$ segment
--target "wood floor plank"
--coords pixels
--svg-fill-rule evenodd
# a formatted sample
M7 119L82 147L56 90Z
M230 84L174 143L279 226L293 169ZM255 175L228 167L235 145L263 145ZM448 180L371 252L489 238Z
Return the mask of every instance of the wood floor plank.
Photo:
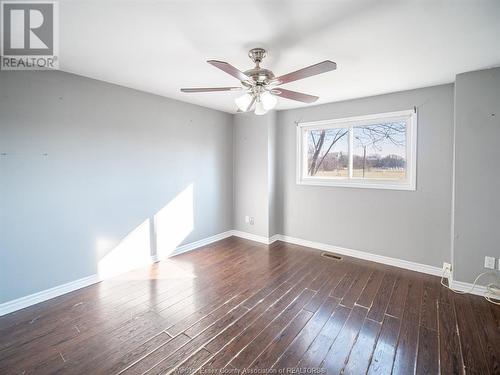
M121 374L126 375L141 374L147 371L152 368L166 357L168 357L170 354L190 341L190 338L186 336L181 334L172 339L168 341L163 345L155 350L151 352L146 356L123 371Z
M339 374L344 367L349 357L352 348L358 336L358 334L362 326L368 311L365 307L359 306L355 306L352 310L344 326L328 352L321 366L325 369L328 374Z
M416 372L417 375L435 375L439 374L439 361L438 338L437 331L433 330L421 325L419 334L418 347L418 352Z
M485 354L489 369L491 374L500 374L500 313L495 317L494 311L498 312L499 308L490 304L482 298L473 298L471 301L475 314L474 315L477 322L477 327L485 345Z
M244 335L247 341L249 337L253 337L252 341L247 344L230 363L236 368L241 369L247 368L266 347L272 340L300 311L311 298L314 294L314 292L305 288L304 290L283 312L270 322L264 329L259 332L260 326L255 330L248 330Z
M307 267L309 267L311 263L306 263L296 269L288 275L274 279L269 285L261 290L251 297L246 300L243 304L246 307L250 309L252 308L264 298L273 292L281 285L285 282L293 283L299 279L307 271Z
M370 308L384 277L384 273L376 269L371 275L366 285L356 303L361 306L368 308Z
M312 343L333 313L339 302L336 298L329 297L318 310L289 347L285 351L276 363L272 367L275 369L280 369L284 371L287 369L294 368Z
M198 339L194 339L182 346L172 353L169 353L169 355L163 358L151 368L144 372L144 374L152 375L155 374L155 375L166 374L174 370L181 364L192 356L192 354L204 348L202 346L202 341Z
M464 368L460 345L458 334L456 328L457 324L454 307L447 303L438 303L438 327L440 356L440 371L444 374L464 374Z
M199 350L204 349L204 345L215 337L219 336L221 334L235 321L241 318L247 310L244 306L239 306L231 311L215 323L210 326L184 345L182 346L176 351L159 362L145 373L151 374L161 374L170 372L181 366L183 362L189 362L191 355ZM210 357L212 354L206 355L204 350L203 361L202 361L200 356L196 358L197 364L200 360L200 364Z
M441 287L439 293L439 303L442 304L452 305L453 303L454 294L451 290L447 289L449 288ZM444 280L445 285L449 286L447 280Z
M247 310L244 306L238 306L238 307L230 311L223 317L200 333L193 339L189 341L174 352L159 362L153 367L146 371L147 374L163 374L173 371L185 361L189 360L192 354L204 348L204 345L215 337L219 336L221 334L235 321L241 318Z
M375 321L380 323L383 319L395 284L396 279L395 274L391 273L386 273L383 279L380 287L373 301L372 305L369 310L367 318Z
M134 349L121 356L115 360L109 360L106 364L101 366L96 370L95 374L99 375L114 374L121 372L134 363L138 361L169 341L172 338L165 332L160 332L159 334L151 338Z
M188 317L172 326L168 327L165 331L173 337L182 332L188 336L193 337L198 333L231 310L248 297L247 291L246 293L231 297L226 301L224 297L220 300L221 304L213 309L209 308L205 310L200 310L192 314Z
M333 264L330 269L330 277L326 283L320 287L316 294L306 306L305 309L312 312L315 312L323 302L327 299L330 294L332 290L334 290L340 281L346 274L346 267L342 264Z
M352 308L360 296L364 289L373 271L372 269L363 268L361 272L357 274L357 275L351 287L343 297L341 303L345 307Z
M314 314L306 310L301 310L293 320L276 336L266 348L249 366L249 367L257 369L270 369L292 341L304 327L313 315Z
M287 296L287 292L291 290L292 286L290 283L286 282L276 290L265 298L259 303L248 311L243 318L237 321L227 329L219 336L215 337L204 346L210 351L216 353L221 348L228 343L235 337L239 335L243 330L254 322L258 318L267 311L267 309L275 303L283 303L282 297Z
M386 313L394 317L401 318L403 315L407 293L408 293L409 279L405 278L403 271L399 271L396 279L394 288L387 308Z
M411 374L415 373L416 367L418 342L419 330L419 315L406 312L403 316L400 331L394 362L393 373L398 374Z
M222 333L232 324L237 321L242 317L248 312L247 308L243 306L238 306L230 311L212 324L206 327L193 326L189 329L183 333L187 335L192 338L202 336L208 340L213 338ZM197 330L193 330L194 327Z
M338 306L333 314L329 319L318 335L299 362L298 367L301 368L314 368L318 369L328 352L331 346L334 342L345 324L352 310L342 306Z
M437 331L437 306L439 298L439 290L440 286L438 283L437 278L430 277L424 281L421 308L421 313L420 311L421 319L420 324L428 329L432 330Z
M171 374L176 374L181 375L192 374L199 368L203 365L203 364L212 354L202 347L200 350L199 350L185 361L178 366Z
M381 327L382 324L369 319L365 319L363 326L349 356L347 363L342 373L355 375L360 374L364 374L367 372Z
M322 269L318 269L318 275L314 281L310 284L309 289L310 289L317 292L328 280L332 269L330 264L324 264Z
M379 337L368 369L367 374L372 375L381 375L390 374L393 368L394 360L399 334L400 327L401 323L400 319L396 318L392 316L386 315L384 319Z
M485 351L485 346L482 338L479 334L479 330L476 324L475 315L470 304L469 298L463 295L457 295L454 300L457 323L462 353L462 356L466 370L471 369L483 374L489 374L490 372L484 355Z
M423 290L423 284L424 276L415 272L411 272L409 278L407 294L405 301L405 304L403 312L403 317L405 313L417 315L418 319L418 323L420 324L420 313L422 300Z
M350 288L352 284L353 284L357 277L360 272L359 268L353 265L349 268L347 272L337 285L332 291L330 295L337 298L342 299Z

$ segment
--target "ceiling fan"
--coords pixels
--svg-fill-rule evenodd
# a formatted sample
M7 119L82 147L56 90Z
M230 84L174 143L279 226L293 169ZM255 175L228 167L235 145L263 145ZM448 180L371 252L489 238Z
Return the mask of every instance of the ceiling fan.
M328 60L312 65L290 73L277 77L269 70L261 67L260 64L267 54L266 50L262 48L254 48L249 51L248 55L255 64L255 67L243 72L226 62L214 60L208 60L207 62L241 81L241 87L188 88L182 88L181 91L186 93L209 92L232 91L245 91L244 95L234 100L240 112L241 111L246 112L254 109L256 115L262 115L276 106L277 102L276 96L293 100L305 103L314 103L319 97L285 89L277 86L327 72L337 69L336 63Z

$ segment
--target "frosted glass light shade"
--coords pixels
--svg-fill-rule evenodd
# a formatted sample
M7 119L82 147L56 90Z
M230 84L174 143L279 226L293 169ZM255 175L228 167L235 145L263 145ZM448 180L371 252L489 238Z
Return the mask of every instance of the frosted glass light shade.
M238 108L242 111L246 111L250 108L248 108L253 99L253 97L251 94L247 93L245 93L245 94L235 99L235 102Z
M263 107L266 111L273 109L277 104L278 100L277 99L274 95L267 91L260 95L261 102Z
M267 110L265 109L262 101L258 101L256 104L255 109L255 114L258 115L263 115L267 113Z

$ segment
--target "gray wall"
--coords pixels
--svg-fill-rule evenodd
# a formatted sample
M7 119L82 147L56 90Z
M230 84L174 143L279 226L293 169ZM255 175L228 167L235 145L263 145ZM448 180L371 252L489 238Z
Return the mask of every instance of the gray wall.
M279 217L277 208L279 195L278 186L278 178L279 176L277 167L278 159L278 152L277 145L278 141L277 128L277 112L273 111L268 114L269 121L268 122L268 160L267 164L268 172L268 191L269 223L269 237L280 233L280 226L281 218Z
M455 154L454 247L453 251L454 263L454 278L460 281L472 282L479 273L483 272L484 256L493 256L500 259L500 175L497 167L500 155L500 68L462 74L456 77L455 104Z
M252 113L239 113L234 116L234 197L233 223L234 229L265 237L269 237L270 216L270 184L273 180L273 176L269 166L270 156L270 149L269 142L275 126L275 113L271 112L263 116L257 116ZM254 216L254 225L245 223L245 216Z
M96 273L96 263L134 229L165 206L192 183L193 228L180 244L204 238L232 228L232 137L232 115L61 72L1 72L0 76L0 153L7 153L0 157L0 303ZM98 247L96 243L104 237L106 245Z
M278 215L282 218L281 229L282 234L299 238L416 262L441 267L443 261L450 261L451 237L451 217L453 117L453 85L446 85L322 105L306 108L278 112L278 146L279 194ZM410 109L418 107L418 138L417 191L403 191L296 185L296 127L295 122L321 120Z

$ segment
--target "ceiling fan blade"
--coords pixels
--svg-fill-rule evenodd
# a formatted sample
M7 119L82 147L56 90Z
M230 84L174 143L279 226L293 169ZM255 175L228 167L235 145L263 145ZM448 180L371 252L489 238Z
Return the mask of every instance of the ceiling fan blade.
M239 87L215 87L213 88L180 88L181 92L188 93L209 92L231 91L239 91L243 88Z
M212 65L218 68L236 78L240 80L241 81L245 81L249 79L250 77L246 75L242 72L230 64L226 62L214 60L208 60L207 62Z
M276 88L271 91L271 93L277 96L289 99L306 103L312 103L319 99L319 97L302 93L294 91L284 89L280 88Z
M279 85L295 81L316 75L324 73L330 71L335 70L337 67L336 63L329 60L327 60L301 69L281 76L274 79L273 78L273 82L277 82Z

